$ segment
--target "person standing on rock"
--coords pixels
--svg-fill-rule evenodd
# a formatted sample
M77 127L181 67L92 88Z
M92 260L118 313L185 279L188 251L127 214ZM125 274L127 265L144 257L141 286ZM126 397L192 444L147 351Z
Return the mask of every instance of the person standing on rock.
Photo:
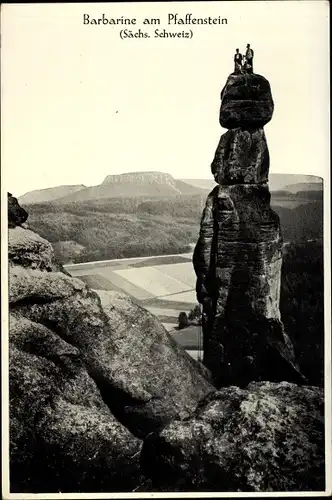
M250 44L247 44L247 49L245 55L245 67L248 73L253 73L253 62L254 52L250 46Z
M234 71L235 73L239 73L242 72L242 63L243 57L241 53L239 53L239 49L237 47L234 57Z

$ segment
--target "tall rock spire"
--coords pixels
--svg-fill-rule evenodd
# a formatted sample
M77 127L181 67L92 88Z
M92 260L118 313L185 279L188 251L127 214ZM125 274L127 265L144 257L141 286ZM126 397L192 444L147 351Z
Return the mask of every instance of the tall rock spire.
M208 196L201 220L200 235L194 252L193 261L197 279L197 299L203 306L203 334L204 364L211 370L217 385L238 385L243 386L252 381L263 380L277 381L284 380L299 382L304 381L296 363L291 342L284 330L280 317L279 303L282 257L282 241L279 217L271 208L268 181L270 159L263 126L272 119L274 105L269 82L262 75L246 73L232 74L228 78L225 86L221 93L220 126L229 129L220 139L211 167L215 179L218 184Z

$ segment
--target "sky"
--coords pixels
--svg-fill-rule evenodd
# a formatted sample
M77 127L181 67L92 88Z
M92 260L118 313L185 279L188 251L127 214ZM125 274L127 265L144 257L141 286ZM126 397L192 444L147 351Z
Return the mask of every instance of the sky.
M278 2L198 2L91 4L8 4L2 6L2 171L5 187L17 197L29 191L65 184L97 185L108 175L138 171L160 171L169 173L177 178L212 178L210 166L221 134L227 132L219 126L220 92L228 76L233 70L233 54L238 46L242 52L249 42L255 51L254 70L269 80L275 105L274 117L265 128L271 159L270 172L311 174L325 177L329 166L329 103L328 2L316 0L307 2L302 0ZM120 26L82 24L84 12L95 18L105 13L107 18L120 16L137 17L138 23L128 29L148 31L152 38L120 39ZM167 25L168 13L178 13L180 17L190 12L195 17L220 16L228 20L227 25L197 26ZM193 31L192 39L153 38L155 28L168 31ZM142 26L144 17L160 17L160 26Z

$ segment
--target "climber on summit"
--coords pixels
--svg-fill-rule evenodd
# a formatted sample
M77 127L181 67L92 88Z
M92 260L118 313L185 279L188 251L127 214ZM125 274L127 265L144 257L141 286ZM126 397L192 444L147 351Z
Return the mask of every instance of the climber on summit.
M239 53L239 49L237 47L234 57L234 71L235 73L239 73L242 72L242 63L243 57L241 53Z
M249 73L253 73L253 62L254 52L251 47L250 49L250 44L247 44L247 49L245 55L245 65L244 63L245 70Z

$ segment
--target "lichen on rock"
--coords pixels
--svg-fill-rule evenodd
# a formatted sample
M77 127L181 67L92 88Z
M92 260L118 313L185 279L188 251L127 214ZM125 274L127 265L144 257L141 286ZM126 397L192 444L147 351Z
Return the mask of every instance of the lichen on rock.
M69 275L56 260L50 243L24 227L10 225L8 235L9 279L10 411L10 454L11 492L132 491L145 481L140 468L139 456L144 436L174 419L188 417L195 409L200 399L213 391L208 370L192 359L170 336L154 316L134 304L129 297L113 293L107 294L93 292L80 280Z

